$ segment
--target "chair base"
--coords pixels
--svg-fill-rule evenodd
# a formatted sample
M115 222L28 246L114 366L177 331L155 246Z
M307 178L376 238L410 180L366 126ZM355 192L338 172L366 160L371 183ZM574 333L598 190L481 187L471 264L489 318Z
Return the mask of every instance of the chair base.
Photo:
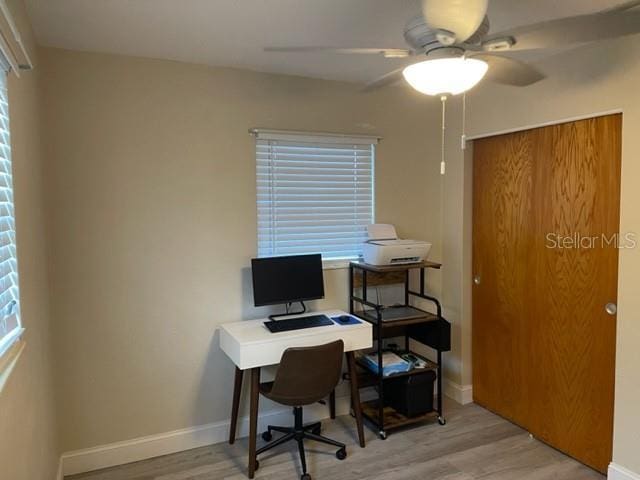
M336 453L336 457L341 460L345 459L347 455L346 450L346 445L342 443L320 435L321 427L321 422L304 425L302 418L302 407L294 407L294 427L268 426L266 431L262 434L262 438L266 441L272 440L272 431L284 434L283 436L272 441L255 452L257 456L277 446L292 440L297 442L301 462L302 472L301 480L311 480L310 476L307 472L306 460L303 440L307 439L338 447L339 449Z

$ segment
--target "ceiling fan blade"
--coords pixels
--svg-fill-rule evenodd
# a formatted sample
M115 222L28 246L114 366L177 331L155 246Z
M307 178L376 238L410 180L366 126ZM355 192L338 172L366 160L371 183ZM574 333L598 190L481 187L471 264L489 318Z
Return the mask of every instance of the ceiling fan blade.
M471 37L478 29L481 25L486 14L488 6L488 0L422 0L422 9L425 20L428 26L434 30L444 30L455 34L455 43L460 43L465 41Z
M603 13L618 11L623 11L628 10L635 7L640 6L640 0L631 0L626 2L604 10L600 12Z
M563 18L515 28L489 37L482 43L486 45L502 38L511 38L515 40L515 44L511 46L510 51L550 48L577 43L583 43L620 37L633 34L640 33L640 11L630 9L640 3L634 1L613 9L592 14Z
M336 47L314 46L304 46L300 47L268 47L264 48L264 52L282 52L305 53L324 53L347 54L370 54L374 55L378 54L388 58L405 58L414 54L412 51L407 49L387 48L344 48Z
M362 90L364 92L369 92L381 88L385 86L394 84L403 79L402 71L407 67L403 67L383 75L372 81L367 83Z
M522 87L530 85L546 78L546 75L534 67L528 64L512 58L491 54L482 53L471 56L484 61L489 65L485 78L496 83Z

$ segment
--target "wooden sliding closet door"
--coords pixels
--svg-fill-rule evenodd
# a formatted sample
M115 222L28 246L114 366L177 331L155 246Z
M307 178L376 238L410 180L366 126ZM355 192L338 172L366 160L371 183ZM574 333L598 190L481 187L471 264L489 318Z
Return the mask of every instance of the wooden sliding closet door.
M474 141L473 233L473 395L476 402L519 424L528 416L528 384L521 379L528 375L530 355L521 349L528 348L528 320L526 313L531 302L532 263L530 259L533 225L533 182L535 163L536 136L526 132Z
M616 303L618 252L615 243L619 225L621 138L621 115L611 115L479 140L474 143L474 274L479 277L473 291L473 345L474 397L477 402L523 426L538 438L600 471L605 471L611 459L612 439L615 348L615 316L605 310L607 303Z

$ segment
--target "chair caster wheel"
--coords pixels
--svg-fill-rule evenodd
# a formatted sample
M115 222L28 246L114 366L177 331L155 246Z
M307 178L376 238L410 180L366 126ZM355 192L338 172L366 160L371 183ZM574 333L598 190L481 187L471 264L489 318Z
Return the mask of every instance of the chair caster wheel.
M311 480L311 476L308 474L304 474L301 476L301 480Z
M382 431L379 431L379 438L382 440L386 440L387 436L387 434L384 430L380 430Z
M336 453L336 458L340 460L342 460L346 459L347 455L346 448L340 448Z
M443 426L446 425L446 419L444 417L440 416L438 418L438 423Z
M265 442L269 442L271 441L273 437L271 432L270 431L266 431L262 433L262 438Z
M254 467L254 471L257 471L258 470L260 465L258 460L256 460L255 463Z

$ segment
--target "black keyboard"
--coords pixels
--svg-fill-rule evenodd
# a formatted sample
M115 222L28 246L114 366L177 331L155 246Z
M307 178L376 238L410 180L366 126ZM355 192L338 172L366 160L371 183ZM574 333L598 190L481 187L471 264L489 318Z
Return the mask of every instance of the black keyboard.
M333 321L325 315L312 315L310 316L300 317L291 319L268 321L263 323L271 333L275 333L301 329L311 328L323 326L334 325Z

